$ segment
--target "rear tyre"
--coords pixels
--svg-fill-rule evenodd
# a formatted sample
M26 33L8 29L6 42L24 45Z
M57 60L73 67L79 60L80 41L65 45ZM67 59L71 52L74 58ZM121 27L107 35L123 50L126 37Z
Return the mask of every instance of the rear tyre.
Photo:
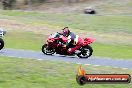
M42 47L42 49L41 49L43 53L47 55L51 55L55 53L55 50L53 49L49 49L48 45L46 44L45 43Z
M3 49L4 45L4 42L2 38L0 38L0 50Z
M88 46L81 49L81 53L80 53L76 55L80 58L87 58L91 56L93 52L93 50L91 46L89 44Z

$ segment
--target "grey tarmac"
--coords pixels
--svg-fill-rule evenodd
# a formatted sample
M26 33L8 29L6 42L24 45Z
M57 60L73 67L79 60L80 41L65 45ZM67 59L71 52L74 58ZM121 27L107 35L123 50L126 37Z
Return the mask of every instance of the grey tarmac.
M109 66L115 68L131 69L132 71L132 60L115 59L110 58L94 57L90 57L87 59L81 59L76 56L70 56L56 55L57 54L53 55L45 55L41 52L34 51L28 50L8 49L4 49L0 51L0 56L16 57L19 58L27 58L31 59L44 60L60 61L74 63L87 65L91 64L89 65L102 66Z

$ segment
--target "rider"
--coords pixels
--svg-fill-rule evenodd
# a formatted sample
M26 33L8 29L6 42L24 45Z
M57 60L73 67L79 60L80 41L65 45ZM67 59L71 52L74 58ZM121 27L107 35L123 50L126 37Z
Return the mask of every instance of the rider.
M68 27L63 28L65 29L61 29L63 30L63 34L62 32L63 36L67 37L68 40L66 44L66 48L69 50L67 51L69 54L73 54L75 51L75 50L79 49L81 44L82 44L82 40L79 36L74 34L74 33L70 31Z

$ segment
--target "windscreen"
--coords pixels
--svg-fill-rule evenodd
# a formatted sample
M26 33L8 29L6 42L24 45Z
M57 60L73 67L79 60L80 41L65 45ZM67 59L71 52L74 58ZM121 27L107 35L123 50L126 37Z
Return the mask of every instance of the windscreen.
M58 33L54 33L56 34L53 34L49 37L53 38L56 38L60 36L60 34Z

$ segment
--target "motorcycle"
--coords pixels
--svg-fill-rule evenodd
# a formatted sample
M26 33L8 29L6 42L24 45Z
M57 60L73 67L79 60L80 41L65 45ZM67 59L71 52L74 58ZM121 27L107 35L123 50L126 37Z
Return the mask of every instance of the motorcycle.
M54 53L62 55L67 55L68 57L69 54L67 52L68 49L65 47L63 47L66 43L68 41L66 37L62 36L61 34L57 32L58 33L52 34L48 37L47 41L42 47L42 52L47 55L53 55ZM91 56L93 52L93 50L91 46L88 44L90 44L96 39L90 38L84 38L82 44L80 45L81 47L77 50L75 50L75 51L72 55L73 56L77 55L79 58L87 58ZM70 55L71 57L71 53Z
M3 49L4 45L4 41L1 37L3 37L6 33L7 32L2 30L4 29L0 28L0 46L0 50Z

